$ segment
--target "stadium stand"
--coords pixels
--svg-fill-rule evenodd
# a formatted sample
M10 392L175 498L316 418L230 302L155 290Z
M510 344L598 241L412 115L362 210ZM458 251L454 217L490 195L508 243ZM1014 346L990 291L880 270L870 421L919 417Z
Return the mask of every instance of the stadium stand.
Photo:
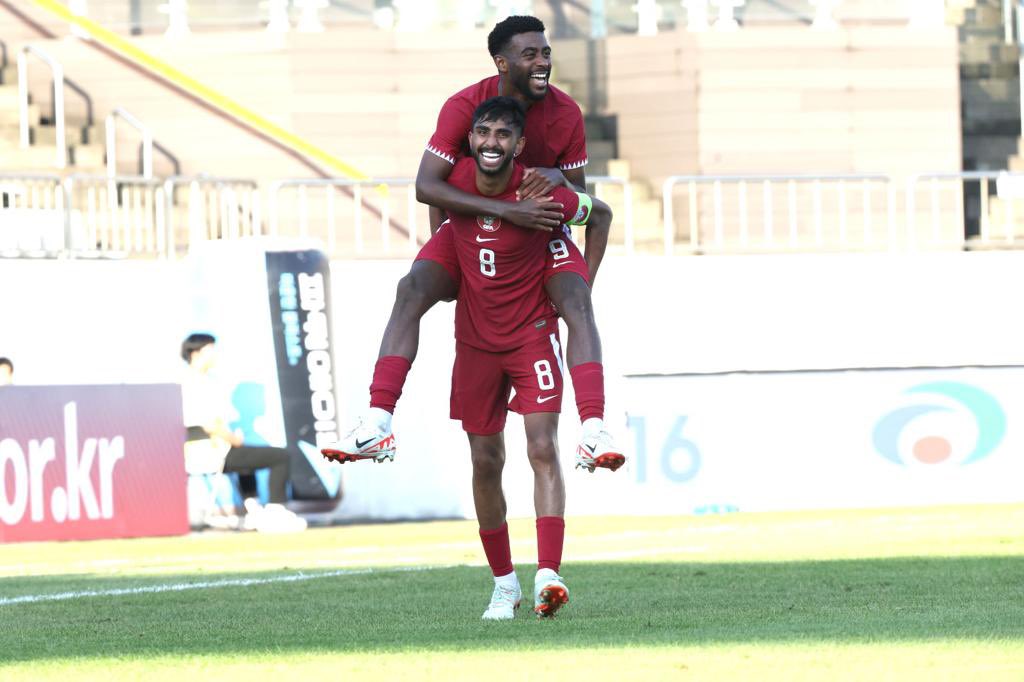
M653 251L670 247L701 252L793 249L819 250L904 247L963 248L964 236L982 235L980 187L959 192L949 175L964 170L1015 170L1019 100L1012 74L1019 49L1003 40L1005 18L994 2L948 2L945 26L918 27L910 21L917 3L848 0L835 7L836 30L810 30L814 10L808 3L751 1L735 9L742 31L689 32L683 5L660 3L659 35L635 36L636 12L623 3L608 3L608 39L592 42L581 35L590 17L569 4L559 39L555 39L556 82L580 101L586 115L592 160L589 175L612 177L598 189L630 228L616 231L614 249ZM245 3L192 3L189 37L175 40L162 35L167 19L146 2L133 17L126 2L90 2L88 15L131 39L141 54L198 78L216 97L200 95L94 41L66 40L69 24L34 3L0 5L0 34L9 54L0 96L5 172L52 171L54 133L47 67L32 61L29 71L31 148L21 149L16 138L17 96L12 56L29 43L62 64L78 91L66 91L69 173L91 175L68 200L80 208L68 222L99 250L181 252L189 239L274 232L323 237L337 255L405 255L424 236L425 212L410 200L407 179L382 190L377 184L331 191L301 183L341 174L307 152L345 161L360 177L410 179L444 96L492 71L481 28L467 32L443 23L449 5L440 2L440 25L429 31L386 31L372 24L373 3L341 3L323 11L324 31L273 33ZM103 180L102 118L119 108L145 124L160 145L153 157L157 176L240 178L240 184L185 180L162 190L149 181L113 193ZM281 131L298 131L307 154L225 112L218 100L237 102ZM985 218L1017 234L1008 181L989 189ZM140 175L137 133L117 137L118 175ZM116 218L102 215L104 206L126 211L146 216L138 235L114 239ZM963 204L969 217L937 225L926 215L906 217L926 203L928 212L956 213ZM909 197L921 173L943 186L938 196ZM360 225L358 238L329 224L340 215Z

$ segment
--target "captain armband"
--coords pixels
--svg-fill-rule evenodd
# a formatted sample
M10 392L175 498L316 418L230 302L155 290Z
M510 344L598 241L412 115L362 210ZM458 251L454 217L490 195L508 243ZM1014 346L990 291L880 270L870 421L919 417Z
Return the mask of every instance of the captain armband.
M592 211L592 200L589 194L576 192L578 200L578 207L575 214L566 224L569 225L585 225L589 219Z

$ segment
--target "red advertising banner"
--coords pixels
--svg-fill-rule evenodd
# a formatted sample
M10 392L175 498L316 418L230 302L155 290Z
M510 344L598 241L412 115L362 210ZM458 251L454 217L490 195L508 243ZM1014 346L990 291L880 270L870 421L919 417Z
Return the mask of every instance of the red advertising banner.
M188 532L186 488L183 453L184 435L180 388L176 385L136 385L0 387L0 542L93 539L183 534Z

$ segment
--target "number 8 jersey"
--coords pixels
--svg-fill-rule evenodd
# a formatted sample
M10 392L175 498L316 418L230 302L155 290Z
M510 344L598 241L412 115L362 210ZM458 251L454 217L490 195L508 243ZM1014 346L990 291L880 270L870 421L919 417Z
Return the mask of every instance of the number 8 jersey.
M567 227L552 233L520 227L495 217L452 214L436 236L447 230L454 244L461 276L455 319L455 337L461 342L489 352L502 352L518 348L555 331L557 315L544 289L547 280L556 275L572 273L587 279L588 270L579 249L570 240ZM553 200L563 205L563 222L567 224L584 224L589 216L589 197L560 186L552 191ZM480 196L475 183L476 162L470 158L462 158L456 164L447 181L457 188ZM505 193L488 198L515 202L515 192L522 181L524 168L515 162L512 176Z

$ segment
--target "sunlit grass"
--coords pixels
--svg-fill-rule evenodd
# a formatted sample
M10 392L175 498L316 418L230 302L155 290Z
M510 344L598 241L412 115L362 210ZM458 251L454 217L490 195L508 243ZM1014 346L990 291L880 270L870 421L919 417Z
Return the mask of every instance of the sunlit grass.
M257 583L168 592L83 597L0 606L0 679L162 677L175 680L196 673L263 678L325 676L331 679L681 679L1024 679L1024 505L903 510L705 517L569 519L564 573L572 601L556 621L538 621L524 608L513 623L482 623L479 619L490 592L490 581L471 521L339 527L286 536L211 534L181 538L2 546L0 555L0 598L254 578ZM512 523L514 559L524 588L532 585L534 542L532 519ZM259 583L301 573L310 580Z

